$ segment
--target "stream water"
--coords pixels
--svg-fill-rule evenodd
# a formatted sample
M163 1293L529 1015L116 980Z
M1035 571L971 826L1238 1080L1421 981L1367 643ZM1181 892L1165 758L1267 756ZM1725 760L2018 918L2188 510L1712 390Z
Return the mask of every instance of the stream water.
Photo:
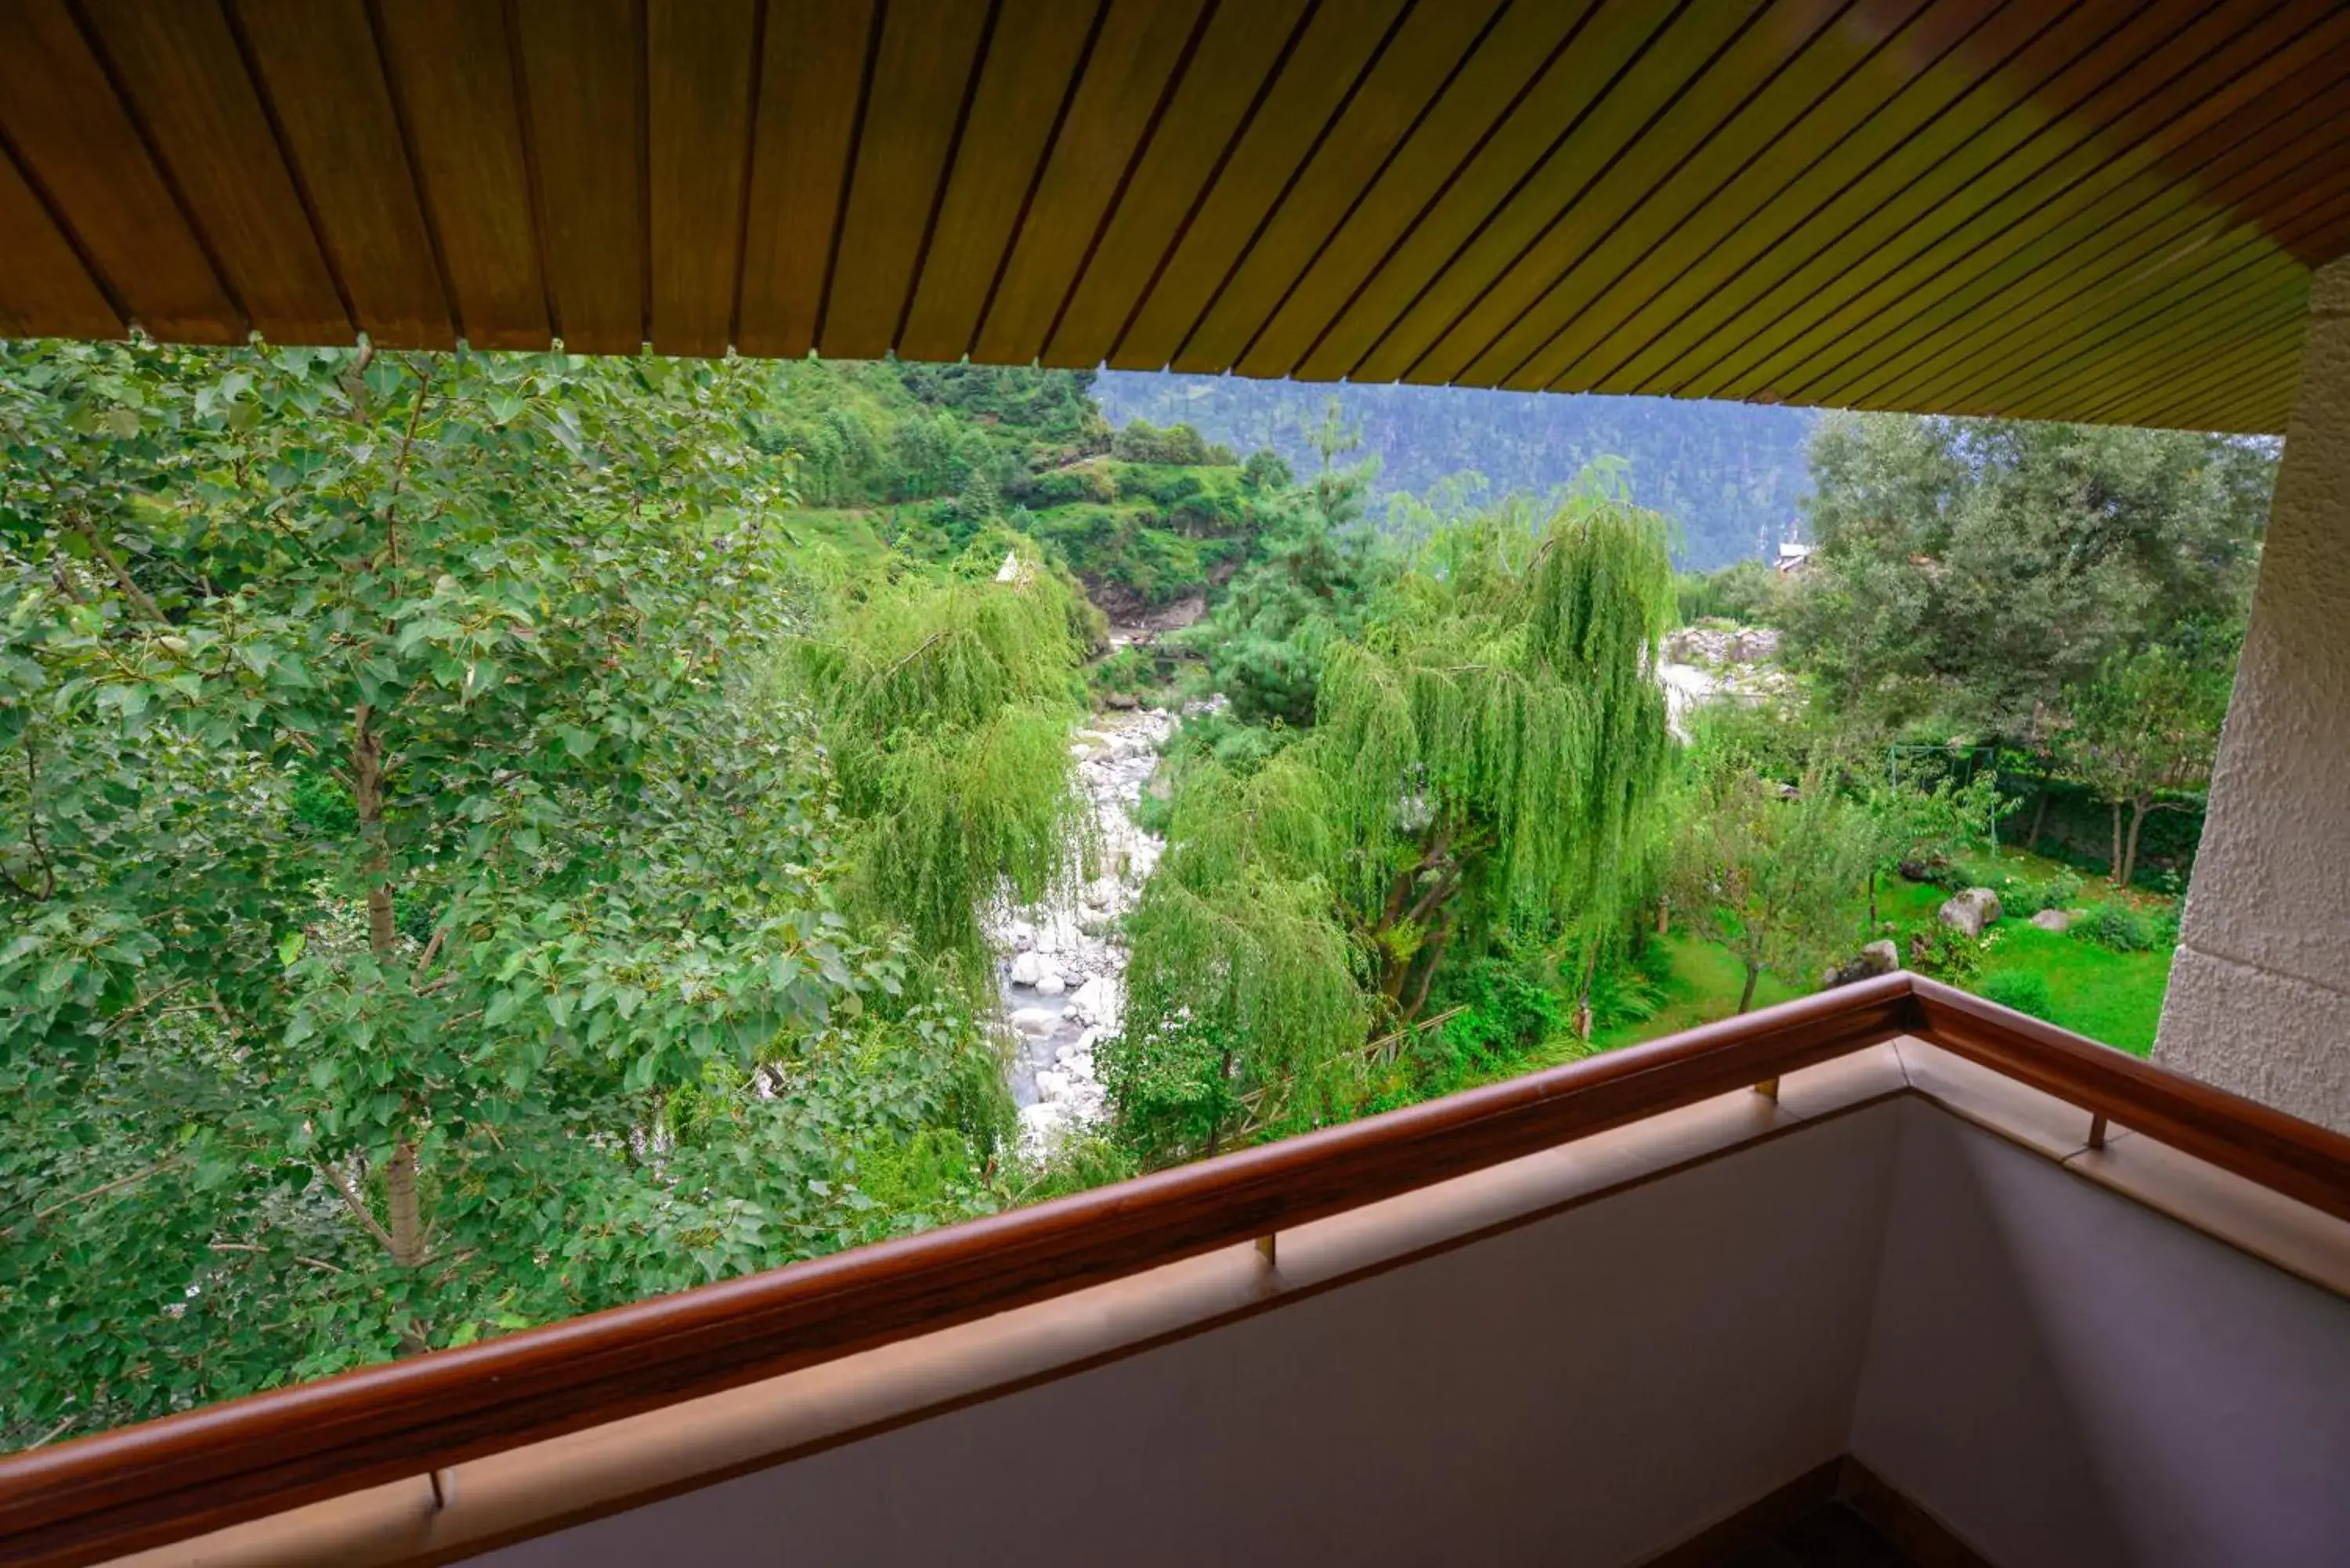
M1019 1113L1023 1147L1032 1158L1051 1152L1072 1129L1097 1121L1104 1112L1104 1092L1095 1071L1094 1044L1119 1027L1127 958L1118 922L1132 908L1160 851L1160 842L1136 826L1134 815L1158 762L1157 749L1176 726L1177 715L1168 709L1107 711L1072 737L1072 755L1094 819L1093 875L1040 905L1009 911L994 930L999 991L1012 1044L1007 1075Z

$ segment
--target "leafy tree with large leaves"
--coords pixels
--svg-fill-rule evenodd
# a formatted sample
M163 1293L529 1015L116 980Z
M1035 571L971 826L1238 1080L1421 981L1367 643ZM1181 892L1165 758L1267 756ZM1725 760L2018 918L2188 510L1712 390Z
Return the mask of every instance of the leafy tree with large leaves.
M13 1368L5 1440L98 1427L777 1262L991 1201L975 1175L1004 1118L995 1063L951 998L920 993L902 940L836 908L852 846L833 766L770 666L808 618L782 561L789 469L749 439L765 371L731 363L26 344L0 348L0 1358ZM891 1189L893 1208L860 1190L862 1168Z
M1127 1129L1159 1158L1217 1145L1239 1111L1253 1125L1325 1119L1354 1109L1371 1034L1413 1023L1448 960L1503 928L1567 936L1617 927L1632 898L1668 753L1663 698L1650 673L1671 603L1663 522L1612 493L1588 486L1538 526L1522 508L1504 508L1440 533L1354 639L1331 647L1319 682L1314 729L1244 777L1208 758L1186 769L1174 804L1167 853L1134 915L1125 1038L1102 1053L1107 1081Z

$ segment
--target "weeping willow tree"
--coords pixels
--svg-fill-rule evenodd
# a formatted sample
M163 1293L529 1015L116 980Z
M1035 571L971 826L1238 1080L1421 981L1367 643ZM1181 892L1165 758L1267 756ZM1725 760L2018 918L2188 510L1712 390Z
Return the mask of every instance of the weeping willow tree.
M1382 603L1363 636L1332 649L1320 687L1315 730L1246 781L1202 761L1181 782L1166 855L1135 916L1127 1033L1102 1059L1128 1131L1159 1157L1216 1146L1232 1116L1296 1122L1345 1114L1368 1051L1419 1018L1448 957L1502 926L1544 931L1590 952L1646 889L1668 751L1665 703L1653 677L1657 644L1672 611L1665 521L1595 482L1571 493L1538 528L1523 508L1508 506L1440 532Z
M1068 754L1069 728L1081 710L1076 675L1082 650L1073 587L1014 545L1001 570L889 576L845 596L821 633L798 644L795 659L837 774L838 805L851 831L855 891L873 912L906 926L921 950L962 961L976 975L988 957L981 916L1002 898L1032 902L1075 874L1087 821Z

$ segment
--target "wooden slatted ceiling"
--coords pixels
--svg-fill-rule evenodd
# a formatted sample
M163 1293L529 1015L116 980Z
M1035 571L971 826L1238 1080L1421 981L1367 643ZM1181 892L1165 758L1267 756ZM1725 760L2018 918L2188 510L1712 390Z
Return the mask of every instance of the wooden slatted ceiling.
M478 347L920 358L1622 392L2275 431L2291 408L2309 269L2350 253L2350 5L2340 0L0 0L0 331L99 337L139 327L159 337Z

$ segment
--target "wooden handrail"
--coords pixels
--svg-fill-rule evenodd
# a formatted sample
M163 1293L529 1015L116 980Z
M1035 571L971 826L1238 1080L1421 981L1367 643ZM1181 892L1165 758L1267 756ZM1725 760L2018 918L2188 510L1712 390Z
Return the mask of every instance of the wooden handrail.
M448 1350L269 1392L0 1459L0 1563L84 1564L752 1382L1255 1239L1802 1069L1899 1035L1912 1034L2336 1216L2350 1220L2350 1140L1929 981L1897 973L1550 1070L1035 1206Z

